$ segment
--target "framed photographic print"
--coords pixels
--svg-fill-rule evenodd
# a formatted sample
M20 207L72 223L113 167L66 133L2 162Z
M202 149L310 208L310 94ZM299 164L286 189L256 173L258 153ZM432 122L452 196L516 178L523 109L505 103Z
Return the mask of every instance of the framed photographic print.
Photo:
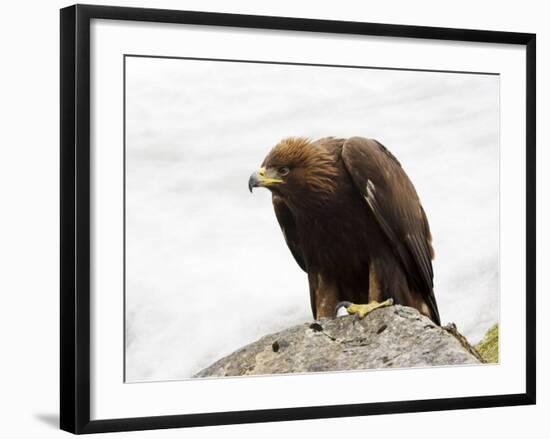
M61 10L61 428L73 434L531 404L535 403L535 40L534 34L199 12L75 5Z

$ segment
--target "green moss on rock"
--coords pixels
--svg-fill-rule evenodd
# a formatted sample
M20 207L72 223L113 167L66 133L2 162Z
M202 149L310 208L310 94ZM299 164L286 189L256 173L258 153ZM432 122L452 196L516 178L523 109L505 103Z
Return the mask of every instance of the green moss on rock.
M495 324L487 331L482 341L477 344L475 348L479 353L486 363L498 363L499 359L499 354L498 350L499 342L499 329L498 324Z

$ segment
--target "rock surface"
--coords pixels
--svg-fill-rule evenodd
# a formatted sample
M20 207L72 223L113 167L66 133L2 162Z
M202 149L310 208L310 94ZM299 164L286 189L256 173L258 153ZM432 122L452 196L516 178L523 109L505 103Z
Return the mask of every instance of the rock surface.
M280 332L268 335L236 351L197 373L194 377L213 377L349 370L380 368L417 367L481 363L480 358L473 349L446 329L436 326L433 322L413 308L396 305L389 307L377 309L361 320L348 316L332 319L324 319L291 327Z
M484 337L482 341L478 343L475 347L478 352L485 362L490 363L499 363L499 325L495 324L488 330Z

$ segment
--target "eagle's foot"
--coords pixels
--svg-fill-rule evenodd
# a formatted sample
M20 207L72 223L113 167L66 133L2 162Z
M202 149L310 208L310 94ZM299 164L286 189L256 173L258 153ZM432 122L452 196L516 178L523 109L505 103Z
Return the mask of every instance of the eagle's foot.
M345 307L347 311L350 316L352 314L356 316L360 319L362 319L371 312L376 309L393 305L393 299L390 298L382 302L373 301L366 304L357 304L351 303Z

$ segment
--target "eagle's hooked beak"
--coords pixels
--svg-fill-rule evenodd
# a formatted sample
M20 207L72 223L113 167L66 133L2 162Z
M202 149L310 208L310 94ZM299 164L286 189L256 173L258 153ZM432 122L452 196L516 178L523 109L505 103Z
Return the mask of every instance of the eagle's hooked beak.
M284 181L276 175L276 173L271 170L267 170L262 167L257 171L252 174L249 179L248 186L251 193L255 187L268 187L274 184L282 183Z

